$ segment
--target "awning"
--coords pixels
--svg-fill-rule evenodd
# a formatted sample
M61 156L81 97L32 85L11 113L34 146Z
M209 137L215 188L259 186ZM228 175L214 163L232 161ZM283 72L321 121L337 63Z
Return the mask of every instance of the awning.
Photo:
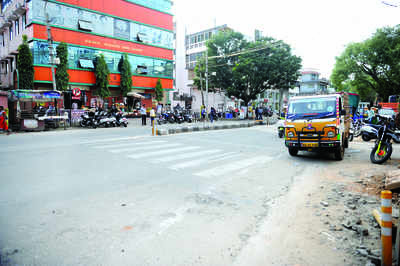
M11 93L12 97L17 99L21 101L29 101L46 102L51 101L54 99L59 99L61 96L61 92L57 91L41 90L12 90Z
M139 98L144 99L145 97L135 92L128 92L127 95L128 96Z

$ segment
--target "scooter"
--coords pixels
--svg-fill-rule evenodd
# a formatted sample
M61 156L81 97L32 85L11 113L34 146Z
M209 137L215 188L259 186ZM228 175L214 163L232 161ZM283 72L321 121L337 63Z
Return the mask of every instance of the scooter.
M281 119L277 121L277 125L278 133L279 138L283 138L284 136L285 127L284 126L284 121L285 120Z

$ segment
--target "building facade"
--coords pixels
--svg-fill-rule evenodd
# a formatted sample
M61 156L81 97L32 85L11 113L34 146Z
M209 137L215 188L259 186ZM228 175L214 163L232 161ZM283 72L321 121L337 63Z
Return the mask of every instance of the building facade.
M180 104L181 106L185 106L195 111L199 111L204 98L204 102L207 102L206 97L208 97L208 105L210 109L211 105L217 109L223 109L233 104L229 98L225 97L224 93L219 92L206 94L205 91L205 80L203 83L203 95L202 97L201 88L196 87L193 82L195 75L194 71L197 61L201 58L205 56L206 46L206 42L214 35L222 31L227 31L231 30L226 24L198 32L187 34L183 24L176 22L176 29L177 36L176 43L176 61L175 76L176 84L174 92L171 92L170 98L172 105Z
M160 78L164 91L173 90L173 17L171 13L172 2L168 0L112 0L3 0L1 2L2 14L0 18L0 47L1 89L8 90L16 87L14 75L18 53L17 49L22 42L22 35L27 35L34 62L34 89L52 89L51 65L49 51L47 23L50 27L54 51L59 42L66 42L68 46L68 58L70 82L70 89L79 88L82 92L82 104L88 106L99 100L96 93L94 67L97 56L103 54L111 74L109 78L111 97L104 99L104 104L108 105L127 100L122 97L120 86L120 74L118 66L122 56L126 53L131 64L133 91L145 97L142 101L151 106L156 82Z
M320 94L327 93L328 91L329 82L328 80L324 78L320 78L320 73L316 70L309 69L305 69L301 71L301 77L300 82L299 93L302 95L316 94Z

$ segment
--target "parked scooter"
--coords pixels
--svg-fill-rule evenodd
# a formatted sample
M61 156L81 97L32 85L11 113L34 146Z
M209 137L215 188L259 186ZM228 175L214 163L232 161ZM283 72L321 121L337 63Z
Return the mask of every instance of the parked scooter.
M283 138L285 134L284 132L285 130L284 124L284 120L283 119L279 119L277 122L277 124L278 134L279 138Z
M127 127L128 123L128 121L123 112L116 112L118 113L114 113L113 115L115 119L116 126L120 127L121 126Z

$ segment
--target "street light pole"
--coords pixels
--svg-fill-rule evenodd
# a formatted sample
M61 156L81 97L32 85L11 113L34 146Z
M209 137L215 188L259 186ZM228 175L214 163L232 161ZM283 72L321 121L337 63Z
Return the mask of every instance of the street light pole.
M206 93L206 114L208 118L208 50L206 47L205 58L205 62L206 64L205 69L206 67L205 71L205 75L206 81L205 79Z

